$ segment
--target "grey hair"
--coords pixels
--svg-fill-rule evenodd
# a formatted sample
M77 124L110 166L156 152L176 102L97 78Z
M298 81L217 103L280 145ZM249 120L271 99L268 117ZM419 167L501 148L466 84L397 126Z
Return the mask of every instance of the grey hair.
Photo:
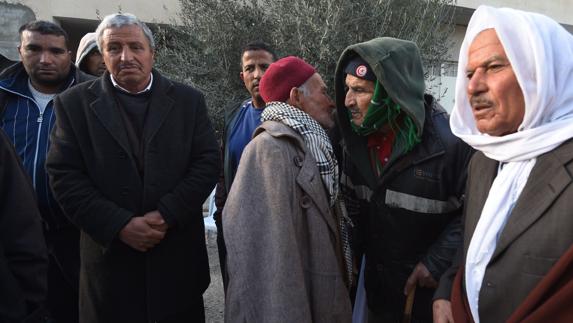
M103 54L103 39L102 39L104 31L109 28L119 28L132 25L139 26L148 40L150 45L151 49L155 50L155 43L152 32L146 24L140 20L134 15L129 13L115 13L117 14L112 14L105 17L98 26L95 32L96 34L96 40L99 51Z
M308 83L310 79L310 78L307 80L301 85L297 88L305 97L309 95L310 94L310 90L308 88Z

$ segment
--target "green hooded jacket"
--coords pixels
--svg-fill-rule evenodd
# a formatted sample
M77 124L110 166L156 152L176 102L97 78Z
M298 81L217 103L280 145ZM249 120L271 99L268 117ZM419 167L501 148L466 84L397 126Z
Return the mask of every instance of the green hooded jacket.
M417 264L423 263L436 282L449 266L457 248L461 243L461 218L467 166L473 152L469 147L451 133L447 114L431 95L425 94L424 76L418 47L413 42L390 38L377 38L366 42L349 46L342 53L337 66L335 76L336 103L340 141L341 172L340 187L348 209L348 213L355 225L351 242L356 255L366 254L365 283L369 309L373 312L400 320L404 309L405 297L403 291L407 279ZM401 111L409 116L416 128L419 141L409 152L402 149L397 137L389 160L384 167L380 176L376 176L370 162L367 136L360 136L352 129L345 104L346 89L344 68L357 54L367 62L392 100L400 106ZM430 322L432 318L431 306L434 289L417 287L412 318Z
M412 119L417 129L418 137L422 134L425 119L424 96L425 87L423 70L417 45L413 42L387 37L382 37L347 47L342 54L338 62L335 74L336 103L341 127L343 132L351 131L350 122L346 115L341 109L345 109L344 105L345 93L345 77L344 68L348 62L357 55L369 63L378 80L382 84L389 95Z

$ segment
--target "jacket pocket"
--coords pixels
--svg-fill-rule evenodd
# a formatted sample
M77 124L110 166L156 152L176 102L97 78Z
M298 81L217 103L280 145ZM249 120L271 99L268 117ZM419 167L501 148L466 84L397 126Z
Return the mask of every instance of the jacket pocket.
M522 272L526 274L538 276L544 276L558 260L557 258L549 257L541 257L525 254L522 268Z
M310 306L313 318L313 322L336 322L333 317L344 316L345 312L348 313L343 293L345 292L345 288L342 283L341 276L313 271L306 270L306 275L310 281L307 282Z

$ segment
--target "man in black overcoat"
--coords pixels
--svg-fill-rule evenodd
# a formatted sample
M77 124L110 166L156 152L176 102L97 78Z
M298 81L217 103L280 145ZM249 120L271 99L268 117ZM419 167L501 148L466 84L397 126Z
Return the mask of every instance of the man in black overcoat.
M52 141L47 166L54 194L67 215L82 231L80 245L81 260L80 281L80 322L204 322L203 294L210 281L202 212L202 204L217 182L219 154L214 132L208 117L203 95L194 88L171 81L152 68L154 57L154 43L152 33L146 25L131 14L114 14L104 18L96 31L97 42L108 70L101 78L81 85L63 93L55 99L57 122L51 137Z
M37 205L33 188L8 137L0 130L0 322L4 323L27 322L38 322L45 317L44 306L47 290L48 254L42 228L42 221Z

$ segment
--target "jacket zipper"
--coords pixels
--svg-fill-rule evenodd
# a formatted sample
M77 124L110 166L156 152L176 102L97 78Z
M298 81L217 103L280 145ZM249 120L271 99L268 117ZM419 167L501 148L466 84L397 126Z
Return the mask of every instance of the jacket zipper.
M34 158L34 165L33 169L32 182L34 189L36 188L36 182L37 162L39 150L39 145L40 141L41 131L43 120L43 115L45 111L41 111L38 105L35 100L31 97L10 89L0 85L0 89L4 90L8 92L28 99L35 103L40 113L39 117L37 118L38 128L38 132L36 140L36 146ZM69 83L65 89L69 89L75 81L75 77L72 77L72 79Z
M37 119L38 127L38 131L36 141L36 146L34 159L33 176L32 180L34 188L36 188L36 183L37 165L39 149L40 140L42 127L43 119L43 112L39 112L41 113Z

